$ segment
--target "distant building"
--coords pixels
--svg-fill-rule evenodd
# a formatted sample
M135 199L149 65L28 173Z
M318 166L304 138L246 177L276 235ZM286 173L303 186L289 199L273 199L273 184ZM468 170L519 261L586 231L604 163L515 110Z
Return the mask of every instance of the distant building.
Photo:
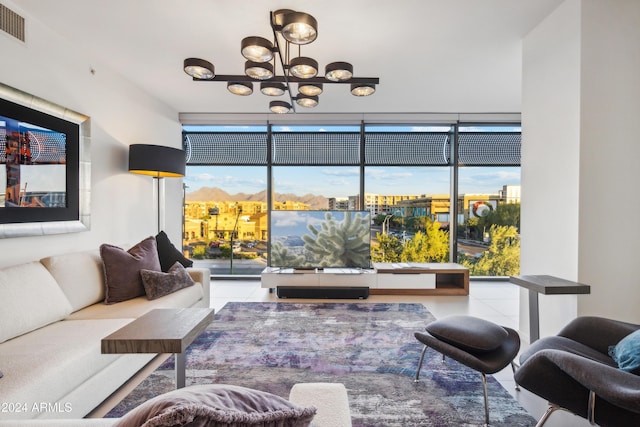
M343 197L341 198L329 198L328 201L328 209L331 210L352 210L350 206L351 205L349 197Z
M390 213L396 205L403 201L417 199L426 196L424 195L383 195L371 193L365 193L365 203L364 210L368 210L374 216L385 213ZM357 200L359 196L351 196Z
M500 191L500 195L501 201L508 203L520 203L521 189L520 185L504 185L502 190Z

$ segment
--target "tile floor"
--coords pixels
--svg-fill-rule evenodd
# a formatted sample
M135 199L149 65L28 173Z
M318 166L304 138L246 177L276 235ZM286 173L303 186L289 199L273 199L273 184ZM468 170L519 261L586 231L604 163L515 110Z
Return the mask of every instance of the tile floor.
M423 303L436 318L454 314L473 315L518 330L519 322L519 296L520 288L508 282L478 281L472 280L470 284L470 296L391 296L373 295L361 302L400 302ZM273 301L294 302L311 301L302 299L278 299L276 295L261 287L258 279L234 279L213 278L212 283L211 307L218 311L229 301ZM537 419L543 414L547 407L546 402L525 390L516 391L511 368L509 367L493 376L521 403L521 405ZM544 427L572 427L591 426L586 420L563 411L557 411L548 420ZM329 301L344 302L348 300L331 300L326 299L318 301L331 302ZM489 395L489 404L491 407L491 399Z

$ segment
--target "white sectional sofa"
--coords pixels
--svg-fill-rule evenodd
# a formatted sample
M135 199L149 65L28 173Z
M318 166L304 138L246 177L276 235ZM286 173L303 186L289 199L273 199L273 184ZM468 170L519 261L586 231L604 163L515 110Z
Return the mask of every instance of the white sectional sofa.
M72 419L82 418L101 403L156 356L152 354L101 354L101 339L153 308L209 307L210 297L209 269L187 268L196 284L153 300L143 296L113 304L105 304L105 275L99 250L53 256L37 261L0 269L0 371L3 375L0 379L0 423L7 424L2 420L35 419ZM96 421L108 424L108 420Z

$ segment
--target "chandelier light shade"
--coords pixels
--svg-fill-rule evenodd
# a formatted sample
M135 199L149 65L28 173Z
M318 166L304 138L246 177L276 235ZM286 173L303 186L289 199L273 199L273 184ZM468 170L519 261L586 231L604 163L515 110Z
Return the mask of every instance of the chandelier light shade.
M259 63L251 61L247 61L245 64L245 74L250 77L259 80L266 80L270 79L274 76L273 65L267 62L265 63Z
M351 93L355 96L367 96L372 95L375 91L375 85L369 84L351 84Z
M265 38L254 36L243 38L241 45L241 53L247 60L260 63L271 61L273 58L273 44Z
M319 101L319 97L317 96L311 96L299 95L296 99L297 104L303 107L308 108L312 108L317 106Z
M271 82L267 82L260 83L260 89L262 93L268 96L281 96L285 94L286 88L283 83Z
M335 62L328 64L325 68L325 77L329 80L335 82L339 82L346 81L352 78L353 74L353 67L350 63L344 62Z
M272 27L274 27L278 29L278 31L281 31L283 24L284 16L295 11L290 9L280 9L273 12L271 14Z
M232 93L236 95L245 96L251 95L253 92L253 84L250 82L229 82L227 85L227 89Z
M298 88L299 92L303 94L303 95L312 96L316 96L320 95L323 91L323 87L322 83L299 83Z
M269 109L274 113L281 114L289 113L290 112L292 108L291 104L290 104L285 101L271 101L269 105Z
M306 57L296 57L291 60L289 68L292 75L299 78L306 79L315 77L318 73L318 63L314 59Z
M282 19L282 36L289 42L298 45L308 44L314 41L317 37L317 31L318 25L316 19L312 16L303 12L291 12L284 15Z
M185 73L196 79L205 80L212 79L215 75L214 67L212 63L198 58L188 58L184 60L184 66L183 66Z
M378 77L354 77L351 62L331 62L326 65L324 76L321 75L318 60L301 54L301 46L315 41L318 35L318 21L309 14L288 9L280 9L270 13L270 24L273 34L273 40L258 36L249 36L241 39L241 55L245 58L244 75L217 75L213 64L205 60L197 58L188 58L184 60L184 71L196 81L207 81L226 82L228 90L234 94L244 96L253 94L253 81L260 81L260 92L267 96L274 97L287 96L289 101L274 100L269 103L270 112L281 113L296 112L295 105L310 108L317 106L325 84L343 84L351 86L351 92L354 96L363 97L373 94L379 81ZM295 44L297 56L290 58ZM296 84L299 94L294 97L293 92Z

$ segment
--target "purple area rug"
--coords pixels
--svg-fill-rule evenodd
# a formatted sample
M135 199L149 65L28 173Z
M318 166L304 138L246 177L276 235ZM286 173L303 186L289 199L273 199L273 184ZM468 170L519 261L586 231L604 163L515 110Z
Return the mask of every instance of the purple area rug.
M287 398L292 385L301 382L341 382L347 388L354 427L464 426L484 424L484 408L481 376L476 372L450 360L443 364L441 355L433 350L427 352L419 383L412 382L422 346L412 335L435 318L420 304L368 303L309 303L268 302L264 303L228 303L216 316L214 321L187 350L186 385L214 383L233 384L270 392ZM488 376L491 426L534 426L536 422L492 376ZM169 358L106 416L119 417L149 398L174 389L173 358Z

